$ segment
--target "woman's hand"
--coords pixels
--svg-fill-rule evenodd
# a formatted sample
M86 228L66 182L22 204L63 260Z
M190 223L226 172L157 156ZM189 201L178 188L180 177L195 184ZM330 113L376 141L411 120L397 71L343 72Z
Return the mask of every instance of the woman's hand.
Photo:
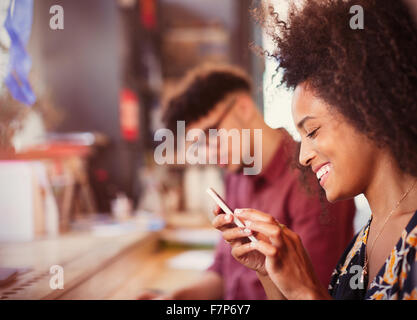
M213 226L222 232L223 239L232 246L231 254L238 262L251 269L257 271L260 275L266 276L267 272L265 268L265 257L263 253L253 250L244 254L235 255L236 250L240 251L242 246L250 245L250 241L247 237L253 233L248 229L237 227L233 222L233 217L225 214L218 206L214 210L215 217L212 222ZM258 236L261 238L264 236L260 235Z
M302 244L300 237L295 233L277 221L271 215L252 209L239 209L235 210L235 215L243 222L250 233L246 232L232 224L232 217L226 218L226 214L221 214L221 210L218 207L215 211L218 215L213 221L213 225L218 229L222 231L223 238L231 244L233 257L242 264L256 271L262 275L268 275L281 293L288 299L329 299L330 297L327 291L321 284L314 272L310 259ZM258 242L251 243L247 238L248 234L253 234L258 240Z
M329 299L330 297L326 289L321 284L314 272L310 259L302 244L300 237L297 234L281 224L268 214L252 209L237 209L234 214L244 222L247 228L251 230L259 241L255 243L242 244L236 247L233 254L238 259L243 256L247 256L256 250L265 256L265 268L270 278L282 293L289 299Z

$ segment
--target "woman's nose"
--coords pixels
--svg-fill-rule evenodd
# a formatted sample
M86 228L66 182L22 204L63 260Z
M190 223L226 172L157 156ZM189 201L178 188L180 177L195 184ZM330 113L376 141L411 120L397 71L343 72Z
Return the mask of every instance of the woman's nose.
M308 143L302 141L300 145L299 159L299 163L304 166L310 166L313 158L314 158L315 154L314 150L311 147Z

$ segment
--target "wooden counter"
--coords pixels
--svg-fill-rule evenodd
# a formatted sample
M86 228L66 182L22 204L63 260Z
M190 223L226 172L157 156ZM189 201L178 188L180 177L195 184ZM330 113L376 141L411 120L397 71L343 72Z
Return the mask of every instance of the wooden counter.
M167 267L166 261L177 254L181 253L185 249L165 249L161 250L158 244L159 233L139 232L135 231L123 235L108 237L95 236L89 233L71 233L55 239L41 240L25 243L18 243L0 244L0 267L29 267L33 270L18 276L17 280L11 283L6 287L0 287L0 299L135 299L140 291L145 288L154 288L170 291L195 280L200 276L200 272L195 270L173 270ZM51 265L59 265L63 267L64 273L64 289L51 289L49 283L52 276L49 272Z

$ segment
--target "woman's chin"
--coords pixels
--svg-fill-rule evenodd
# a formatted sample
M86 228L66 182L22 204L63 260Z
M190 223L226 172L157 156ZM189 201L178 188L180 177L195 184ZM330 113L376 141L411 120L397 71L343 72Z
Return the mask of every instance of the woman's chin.
M340 200L340 194L333 188L331 188L330 184L326 184L323 188L325 192L326 196L328 202L332 203Z
M342 190L337 191L333 188L328 188L323 190L325 190L326 197L328 202L333 203L339 201L348 200L346 199L351 199L357 195L354 193L347 193L340 191Z
M339 199L332 194L327 191L325 191L326 197L328 202L332 203L338 201Z

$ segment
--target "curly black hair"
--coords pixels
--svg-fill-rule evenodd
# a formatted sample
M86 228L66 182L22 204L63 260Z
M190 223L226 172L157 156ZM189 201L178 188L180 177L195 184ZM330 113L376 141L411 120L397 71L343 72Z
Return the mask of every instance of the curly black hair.
M166 98L162 120L167 128L175 132L177 121L184 121L189 124L198 120L203 117L228 95L237 92L244 92L251 93L252 85L250 78L244 71L237 67L226 65L222 65L204 64L204 65L196 67L188 72L186 76L176 85L173 93Z
M302 6L291 5L288 16L284 21L271 6L257 6L254 10L255 17L259 19L276 46L276 51L264 53L278 62L277 72L282 69L283 76L281 85L294 89L298 84L307 83L316 95L341 114L358 130L374 141L380 147L387 148L396 160L401 170L417 177L417 32L409 10L401 0L307 0ZM351 29L349 22L353 15L349 9L354 5L362 6L364 14L364 29Z

